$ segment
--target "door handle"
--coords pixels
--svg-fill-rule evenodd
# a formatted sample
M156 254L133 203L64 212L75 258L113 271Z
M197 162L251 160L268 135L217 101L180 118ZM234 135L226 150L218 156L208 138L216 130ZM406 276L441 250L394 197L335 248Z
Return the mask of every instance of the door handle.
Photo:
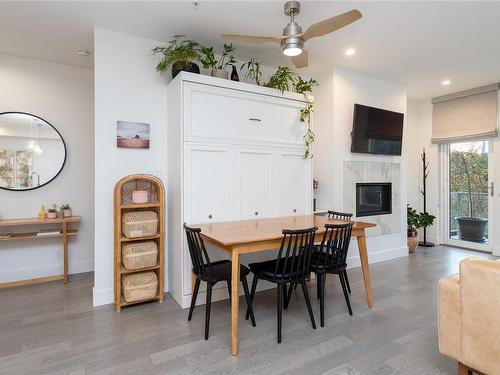
M249 121L259 122L263 121L261 119L257 118L249 118Z
M491 182L489 187L487 188L490 189L490 196L493 197L494 197L494 182Z

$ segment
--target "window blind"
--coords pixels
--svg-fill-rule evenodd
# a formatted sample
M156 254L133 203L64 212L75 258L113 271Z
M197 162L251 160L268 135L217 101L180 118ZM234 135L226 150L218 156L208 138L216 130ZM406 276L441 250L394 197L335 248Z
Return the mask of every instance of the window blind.
M432 99L433 107L432 134L432 143L446 143L479 139L489 138L497 136L498 109L498 94L499 84L495 84Z

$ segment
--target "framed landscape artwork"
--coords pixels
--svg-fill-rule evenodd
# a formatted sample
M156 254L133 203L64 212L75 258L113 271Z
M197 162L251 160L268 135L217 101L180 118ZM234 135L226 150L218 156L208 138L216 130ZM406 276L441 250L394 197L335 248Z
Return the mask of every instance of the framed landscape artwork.
M145 123L131 122L121 121L117 121L117 147L122 148L149 149L150 139L150 124Z

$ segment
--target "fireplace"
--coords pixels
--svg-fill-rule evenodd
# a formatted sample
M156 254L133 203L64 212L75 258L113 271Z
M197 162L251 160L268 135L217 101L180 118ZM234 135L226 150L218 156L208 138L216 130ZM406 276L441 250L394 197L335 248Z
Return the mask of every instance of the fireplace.
M390 214L392 213L392 183L356 183L356 217Z

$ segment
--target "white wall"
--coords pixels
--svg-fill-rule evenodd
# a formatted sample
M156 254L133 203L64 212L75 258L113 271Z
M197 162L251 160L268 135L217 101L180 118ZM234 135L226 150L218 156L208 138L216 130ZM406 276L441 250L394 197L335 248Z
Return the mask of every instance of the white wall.
M30 112L45 119L58 129L66 143L68 152L66 164L60 175L47 185L35 190L17 192L0 190L0 219L36 217L41 205L68 203L72 206L75 214L83 216L78 235L70 240L69 255L69 273L75 273L93 270L94 247L93 204L93 95L92 70L88 69L5 55L0 55L0 112L11 111ZM0 241L0 282L6 282L62 274L62 243L60 239L46 239L36 240Z
M408 104L407 122L405 132L405 150L406 170L404 173L407 183L408 203L413 207L419 211L423 211L423 197L420 191L423 189L422 174L422 163L421 154L425 146L426 158L429 164L429 172L426 187L427 197L426 201L427 205L427 212L436 216L435 224L427 229L427 240L435 243L439 243L439 221L440 165L439 146L435 144L431 144L432 128L432 105L430 100L417 101L409 99ZM423 230L420 230L419 237L422 238Z
M168 181L165 181L166 171L166 129L167 123L166 102L166 78L159 75L154 69L158 59L151 55L151 49L161 43L156 41L141 38L96 27L94 36L95 104L95 269L94 302L95 306L113 302L113 189L118 180L125 176L136 173L149 173L161 178L168 190ZM150 123L150 149L144 150L116 148L116 120Z
M377 161L397 163L401 163L401 170L405 170L404 157L394 156L380 156L353 154L350 151L353 110L355 103L401 112L407 114L407 97L405 88L397 84L363 74L336 67L317 76L319 80L320 86L314 93L315 99L315 111L314 126L317 137L314 147L314 176L319 179L319 188L315 194L318 208L342 210L344 205L343 182L344 161ZM406 241L405 211L406 201L406 183L403 176L401 190L401 232L379 236L368 237L368 247L369 257L371 262L389 259L407 254ZM349 264L352 266L360 264L356 244L352 243L349 253ZM368 236L374 231L368 230Z

